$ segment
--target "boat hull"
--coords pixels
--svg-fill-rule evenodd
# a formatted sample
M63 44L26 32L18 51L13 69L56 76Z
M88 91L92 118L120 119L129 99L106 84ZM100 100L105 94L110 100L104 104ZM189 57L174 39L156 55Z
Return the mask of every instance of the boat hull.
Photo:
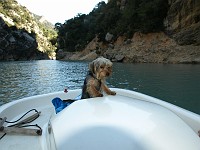
M79 100L73 103L57 114L56 114L51 100L56 97L63 99L73 99L81 93L81 90L73 90L66 93L64 92L59 92L35 96L15 101L4 105L0 107L0 118L7 117L7 120L16 120L20 116L29 110L34 108L41 112L41 116L30 124L38 124L42 129L42 136L33 136L13 134L7 135L0 140L1 147L4 149L30 149L47 150L52 149L62 150L66 149L75 150L86 150L90 149L97 150L107 149L124 150L131 150L135 149L140 150L175 150L179 149L184 150L199 150L200 144L200 139L197 134L199 129L200 119L199 115L158 99L137 92L115 88L111 90L116 91L117 95L113 96L106 95L104 97ZM33 143L30 147L29 143ZM6 126L9 124L3 124Z

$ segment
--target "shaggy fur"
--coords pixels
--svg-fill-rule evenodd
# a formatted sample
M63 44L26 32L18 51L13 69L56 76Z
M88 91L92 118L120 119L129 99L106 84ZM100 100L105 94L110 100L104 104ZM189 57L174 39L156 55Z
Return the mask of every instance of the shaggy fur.
M103 57L101 57L96 59L89 64L89 72L85 79L82 91L82 95L81 99L97 97L101 97L103 96L102 92L104 91L105 92L109 95L116 95L116 93L115 92L110 90L105 83L105 79L111 75L112 71L112 62L109 60Z

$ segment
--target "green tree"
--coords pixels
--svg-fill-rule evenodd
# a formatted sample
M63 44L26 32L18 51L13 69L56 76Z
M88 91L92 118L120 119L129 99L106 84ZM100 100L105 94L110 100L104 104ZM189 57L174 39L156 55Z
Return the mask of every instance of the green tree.
M59 41L58 45L62 45L64 50L71 51L82 50L87 44L90 40L91 41L97 34L100 41L105 41L105 36L108 32L113 34L115 39L121 35L125 35L130 38L133 34L133 33L138 31L147 33L148 32L163 31L163 21L166 16L168 8L168 0L126 0L126 4L124 5L124 9L121 9L120 1L116 0L111 0L109 3L101 2L97 4L91 12L87 15L83 14L79 14L75 17L66 21L64 24L55 24L58 31L58 37Z

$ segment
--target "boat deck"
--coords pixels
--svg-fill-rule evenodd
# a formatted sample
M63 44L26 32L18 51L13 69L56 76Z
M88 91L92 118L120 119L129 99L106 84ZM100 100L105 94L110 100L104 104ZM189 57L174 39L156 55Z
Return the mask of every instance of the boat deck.
M32 109L37 109L37 111L41 112L39 118L38 118L29 124L36 124L42 128L42 135L38 136L19 134L6 134L0 141L0 149L5 150L19 150L23 149L30 150L53 150L57 149L62 150L68 149L85 150L100 150L104 149L127 150L131 150L135 149L139 150L179 150L177 149L186 150L199 150L200 144L200 139L198 135L200 120L200 116L176 106L160 100L137 92L120 89L113 89L117 92L117 96L106 96L93 99L88 99L75 102L58 114L55 114L54 106L51 102L53 98L58 97L62 99L68 99L76 97L80 94L81 90L77 90L66 92L59 92L42 95L34 96L11 102L0 107L0 118L6 117L8 121L12 121L16 120ZM4 127L11 125L9 124L3 123ZM24 118L32 116L31 113ZM34 127L27 127L32 128L37 129ZM0 137L3 135L1 132Z
M41 111L41 113L39 117L37 119L30 123L28 124L34 125L36 124L40 126L43 130L42 136L23 135L17 134L10 134L12 135L6 134L1 140L1 145L3 145L4 149L15 150L17 146L17 149L36 150L41 150L46 149L42 146L46 146L41 143L45 143L42 141L47 139L45 137L46 135L45 130L48 122L51 117L55 114L55 111L53 107L49 106L44 106L46 107L35 108L39 111ZM24 114L19 114L17 118L18 118ZM4 134L0 133L0 137ZM34 127L27 127L30 128L36 128ZM15 120L14 118L13 120Z

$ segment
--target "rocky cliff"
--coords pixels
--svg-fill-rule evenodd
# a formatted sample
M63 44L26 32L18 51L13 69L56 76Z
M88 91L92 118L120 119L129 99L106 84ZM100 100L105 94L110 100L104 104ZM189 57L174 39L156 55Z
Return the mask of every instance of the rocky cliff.
M29 60L44 59L48 59L48 55L37 50L38 45L35 38L34 39L35 35L29 33L25 30L21 29L17 29L16 27L9 27L4 21L0 16L0 60Z
M168 13L167 17L164 23L165 23L167 33L171 34L173 39L175 39L178 44L181 45L200 45L200 1L198 0L169 0L170 7Z
M169 8L167 16L164 22L165 28L165 32L150 33L146 34L138 32L135 32L131 39L124 36L118 37L116 41L109 40L105 43L99 43L97 37L91 41L85 49L72 55L64 55L64 52L60 51L58 54L58 56L62 55L62 59L81 60L90 60L102 55L112 60L113 61L143 63L200 63L200 0L169 0Z
M42 59L47 59L55 57L55 52L56 47L52 45L50 41L52 38L56 38L56 31L54 31L53 26L49 26L49 24L41 22L41 17L36 15L32 13L27 9L19 4L14 0L2 0L0 3L0 60L19 60Z

